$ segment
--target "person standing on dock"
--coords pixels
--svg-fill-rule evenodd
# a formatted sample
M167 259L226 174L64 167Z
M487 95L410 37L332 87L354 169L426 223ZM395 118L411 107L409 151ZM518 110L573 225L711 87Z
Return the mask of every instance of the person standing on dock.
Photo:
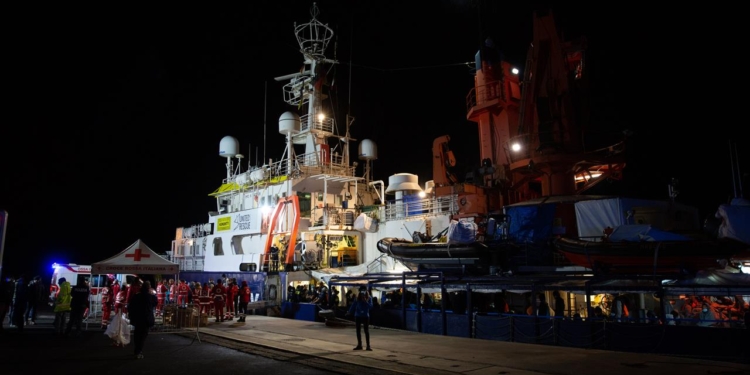
M101 326L105 331L108 326L114 305L114 296L112 293L111 279L106 279L104 287L103 286L100 293L101 297L101 305L102 315Z
M222 279L218 279L216 284L211 290L211 296L214 303L214 307L216 322L223 322L225 319L224 314L226 299L226 289L223 285Z
M239 290L238 294L240 300L238 308L238 312L240 317L238 321L241 322L245 322L247 311L248 304L251 299L251 291L247 283L244 279L242 282L242 286Z
M67 322L67 317L71 310L71 284L62 276L58 281L58 292L55 301L54 307L55 319L53 324L56 335L62 335L65 330Z
M364 329L366 344L366 350L371 352L369 329L369 325L370 311L373 307L373 302L365 286L361 286L356 300L352 304L346 315L348 316L353 313L355 318L356 334L358 345L352 350L363 350L362 344L361 330Z
M88 279L81 283L80 283L71 289L70 318L67 324L64 336L68 338L74 326L76 328L76 332L79 337L82 333L82 322L84 318L85 312L89 307L89 303L91 292Z
M150 281L144 281L139 293L133 295L128 304L130 322L134 327L134 352L136 359L144 359L142 352L149 329L155 325L155 309L158 302L157 297L151 291L151 286Z
M557 317L563 317L564 315L565 307L565 303L563 299L560 295L559 291L555 290L554 292L553 290L554 308L554 316Z

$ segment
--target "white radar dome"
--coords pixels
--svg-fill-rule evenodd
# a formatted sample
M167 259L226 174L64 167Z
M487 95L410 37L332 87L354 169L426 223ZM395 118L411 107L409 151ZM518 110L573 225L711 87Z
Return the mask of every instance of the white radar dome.
M360 160L377 160L377 145L373 141L368 139L365 139L360 142L358 149L358 155Z
M405 173L401 173L390 176L388 181L389 183L385 193L390 194L394 193L398 191L422 191L422 189L418 183L418 176L413 174Z
M293 112L287 111L282 114L279 119L279 133L285 135L290 134L295 134L299 133L301 120L299 115Z
M237 139L231 136L226 136L221 139L220 144L219 155L222 157L233 157L239 153L239 143Z

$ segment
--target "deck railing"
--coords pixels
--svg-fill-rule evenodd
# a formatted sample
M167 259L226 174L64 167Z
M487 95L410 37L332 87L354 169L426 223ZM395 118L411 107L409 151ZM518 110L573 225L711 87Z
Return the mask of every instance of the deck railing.
M454 214L458 212L458 199L456 194L442 197L426 198L412 201L404 200L399 200L387 202L384 212L384 221L397 220L408 218L413 218L442 215L447 214Z

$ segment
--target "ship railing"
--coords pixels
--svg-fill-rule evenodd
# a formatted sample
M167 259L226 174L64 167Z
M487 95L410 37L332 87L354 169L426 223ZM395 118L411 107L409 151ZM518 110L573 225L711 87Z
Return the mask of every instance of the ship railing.
M250 191L256 188L260 188L268 184L282 183L287 176L297 177L301 174L315 175L320 174L326 174L336 176L343 176L350 177L355 175L355 167L347 165L342 155L335 153L330 154L326 152L314 152L296 156L292 162L291 169L287 159L283 159L272 163L263 167L265 171L263 180L258 181L254 181L252 185L242 187L241 191ZM231 181L224 178L223 183L227 183Z
M314 206L311 211L311 215L314 220L313 226L317 226L330 225L342 227L349 227L353 226L356 210L351 208L335 207L322 207Z
M298 155L295 159L295 167L301 174L313 175L324 174L338 176L344 176L349 177L354 176L355 168L347 165L343 157L337 153L330 154L323 152L314 152Z
M308 96L303 94L304 92L304 87L309 84L312 80L312 78L308 76L304 76L300 77L295 77L288 83L283 86L284 100L287 104L301 106L308 102Z
M409 201L404 199L387 202L384 212L385 221L396 220L400 220L408 218L413 218L435 216L447 214L454 214L458 212L458 198L457 194L446 196L436 197Z
M265 253L260 255L261 265L261 271L264 272L277 273L285 270L281 262L279 253Z
M175 261L179 266L181 271L204 271L204 259L201 257L176 257Z
M334 117L325 117L321 119L310 114L306 114L300 117L300 133L305 133L310 131L323 132L333 134L334 130Z
M470 112L472 108L495 99L505 100L505 94L502 85L503 81L500 80L494 81L472 88L466 98L467 112Z

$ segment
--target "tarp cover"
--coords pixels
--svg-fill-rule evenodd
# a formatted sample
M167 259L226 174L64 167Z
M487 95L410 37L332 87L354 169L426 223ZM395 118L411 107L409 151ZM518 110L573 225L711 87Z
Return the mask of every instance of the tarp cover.
M636 217L643 208L649 208L660 209L666 212L671 205L683 212L691 215L691 223L695 229L699 227L697 209L677 203L665 201L637 199L633 198L614 198L582 201L575 203L575 210L579 237L601 237L605 228L610 227L614 228L622 225L633 224L637 224Z
M555 210L555 204L546 204L522 206L515 206L506 208L506 212L510 217L510 222L509 233L510 237L520 242L544 242L551 236Z
M719 206L716 217L722 219L718 234L719 238L731 238L745 243L750 244L750 218L750 200L740 198L736 198L729 204L723 204Z
M668 281L663 284L664 288L671 294L693 294L716 295L750 295L750 274L738 272L731 272L726 270L716 269L700 270L694 277L689 279Z
M117 255L102 261L98 262L92 264L92 274L123 274L127 273L140 274L177 274L179 271L179 265L169 261L156 253L152 250L139 239Z

